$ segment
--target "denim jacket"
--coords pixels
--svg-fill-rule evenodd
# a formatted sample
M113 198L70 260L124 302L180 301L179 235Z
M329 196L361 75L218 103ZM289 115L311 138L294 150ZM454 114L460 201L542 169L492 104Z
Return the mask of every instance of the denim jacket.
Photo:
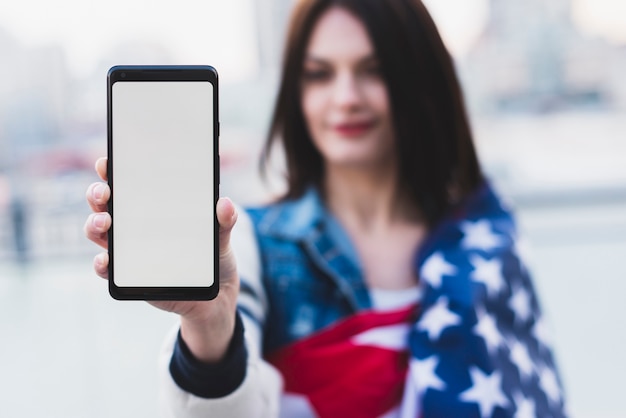
M264 323L263 352L269 353L358 311L370 308L371 302L355 252L345 234L325 208L317 191L311 188L301 198L261 208L247 209L255 228L259 246L263 286L268 300L268 309ZM242 291L246 287L245 278L242 278Z

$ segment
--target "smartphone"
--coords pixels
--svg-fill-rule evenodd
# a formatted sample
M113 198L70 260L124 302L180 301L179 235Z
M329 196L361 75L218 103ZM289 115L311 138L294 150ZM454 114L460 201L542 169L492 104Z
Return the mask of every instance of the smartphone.
M219 194L219 159L218 74L212 66L115 66L108 71L108 182L112 193L107 207L113 221L108 236L109 262L109 292L113 298L129 300L205 300L214 298L219 291L218 230L215 207Z

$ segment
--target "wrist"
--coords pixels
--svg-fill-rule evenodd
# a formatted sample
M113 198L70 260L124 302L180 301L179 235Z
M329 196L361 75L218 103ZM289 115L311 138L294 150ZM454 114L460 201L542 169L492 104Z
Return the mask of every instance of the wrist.
M204 363L214 363L219 361L225 356L234 332L235 324L235 309L216 309L205 316L200 318L186 315L181 315L181 327L180 334L185 343L195 358Z
M237 312L235 319L235 329L224 358L215 363L204 363L195 358L191 353L187 345L179 333L169 366L170 374L178 386L188 392L203 398L217 398L226 396L235 391L245 379L247 367L247 352L244 342L244 332L242 319Z

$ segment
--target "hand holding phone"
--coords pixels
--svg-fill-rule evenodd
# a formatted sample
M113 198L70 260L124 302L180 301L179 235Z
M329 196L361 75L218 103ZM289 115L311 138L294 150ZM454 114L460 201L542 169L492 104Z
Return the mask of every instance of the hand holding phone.
M213 301L198 300L196 292L187 300L150 300L149 303L160 309L180 314L181 320L181 334L194 356L201 361L211 362L218 361L225 353L231 340L234 328L236 304L239 290L239 283L235 259L230 248L230 235L237 218L237 214L233 205L228 199L221 198L216 205L214 214L217 221L213 231L218 243L214 248L218 249L218 257L213 259L219 266L219 276L212 276L220 285L220 292ZM112 191L108 183L99 183L91 184L87 191L87 200L93 212L88 218L84 228L86 236L95 243L108 250L111 239L111 216L110 212ZM110 264L109 252L103 252L95 257L94 266L96 273L103 278L109 278ZM96 164L96 171L102 180L109 182L111 161L102 157ZM143 192L141 197L148 203L139 203L150 211L157 209L163 197L162 193L151 196ZM145 171L150 177L150 182L159 183L166 172ZM167 293L157 293L157 297L144 299L188 299L184 297L167 298ZM217 89L214 89L215 103L213 120L217 120ZM148 151L141 155L140 161L151 158ZM111 106L111 80L109 80L109 106ZM217 133L214 127L213 137L216 148ZM186 292L187 288L176 287L177 292ZM219 172L212 177L219 183ZM213 191L216 198L218 193L216 185ZM135 169L146 170L142 164ZM111 133L111 120L109 120L109 136ZM218 170L219 165L215 164L213 168ZM109 107L109 119L111 116L111 107ZM152 228L158 229L158 225L153 225ZM117 253L116 256L129 256ZM129 77L127 72L123 78ZM143 299L140 294L138 299Z
M181 314L181 332L189 348L197 359L208 362L217 361L222 358L230 343L234 326L235 310L239 287L236 263L230 247L230 235L237 218L237 213L232 202L226 198L220 198L216 206L216 215L219 225L219 237L220 293L214 300L208 301L183 300L177 301L152 300L148 302L161 310ZM110 193L107 183L92 183L87 190L87 200L93 212L88 218L85 224L85 233L90 240L104 248L108 248L107 236L111 221L110 214L106 212ZM103 278L108 278L108 253L104 252L95 256L94 267L97 274ZM96 163L96 171L102 180L107 181L107 158L100 158ZM94 222L96 218L100 218L101 222Z

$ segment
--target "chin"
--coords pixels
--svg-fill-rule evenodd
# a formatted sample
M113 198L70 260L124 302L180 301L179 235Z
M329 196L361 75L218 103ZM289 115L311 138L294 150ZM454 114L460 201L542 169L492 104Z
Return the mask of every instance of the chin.
M334 159L327 159L327 164L334 167L342 169L359 170L366 170L375 168L385 164L379 158L356 158L352 155L350 158Z

